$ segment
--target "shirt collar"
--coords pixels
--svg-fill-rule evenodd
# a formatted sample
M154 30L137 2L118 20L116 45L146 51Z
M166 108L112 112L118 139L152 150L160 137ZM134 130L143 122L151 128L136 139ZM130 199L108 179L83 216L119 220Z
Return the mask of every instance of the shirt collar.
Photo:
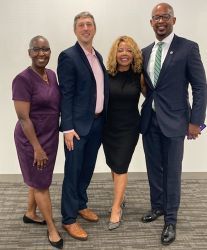
M86 56L92 56L90 55L95 56L96 56L95 51L92 47L92 53L89 52L79 43L80 46L84 52Z
M162 40L162 43L163 41L165 45L166 44L170 45L174 37L174 33L172 31L172 33ZM157 39L155 39L155 47L160 41Z

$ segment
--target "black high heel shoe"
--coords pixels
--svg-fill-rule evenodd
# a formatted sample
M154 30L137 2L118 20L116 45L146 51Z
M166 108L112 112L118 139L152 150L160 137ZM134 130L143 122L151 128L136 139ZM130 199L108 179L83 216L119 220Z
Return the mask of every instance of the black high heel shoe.
M63 241L62 237L59 241L55 242L51 241L49 238L49 233L47 230L47 234L48 240L51 245L52 246L56 248L61 249L63 248ZM58 233L60 236L59 232Z
M36 221L30 218L25 215L23 217L23 222L27 224L33 224L46 225L46 221L45 220L41 221Z

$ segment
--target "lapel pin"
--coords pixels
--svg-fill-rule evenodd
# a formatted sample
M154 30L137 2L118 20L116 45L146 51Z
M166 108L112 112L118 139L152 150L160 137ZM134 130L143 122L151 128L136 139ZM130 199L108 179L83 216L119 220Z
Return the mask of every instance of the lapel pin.
M173 53L173 51L170 51L171 56Z

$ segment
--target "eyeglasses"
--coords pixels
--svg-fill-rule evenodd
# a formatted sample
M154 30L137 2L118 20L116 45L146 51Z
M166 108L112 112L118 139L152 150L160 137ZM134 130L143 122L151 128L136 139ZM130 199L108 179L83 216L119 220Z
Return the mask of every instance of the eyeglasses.
M36 47L32 47L34 48L30 48L33 52L38 53L41 51L44 53L49 53L50 52L50 48L48 47L42 47L44 48Z
M171 15L169 14L165 14L161 15L158 15L152 16L152 20L156 22L158 22L162 19L164 21L169 21L171 17Z

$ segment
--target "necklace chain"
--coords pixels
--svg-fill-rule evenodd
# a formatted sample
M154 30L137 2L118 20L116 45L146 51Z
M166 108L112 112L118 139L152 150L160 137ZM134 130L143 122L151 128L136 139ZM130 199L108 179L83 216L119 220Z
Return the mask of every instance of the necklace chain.
M42 78L42 80L46 82L47 84L48 82L48 77L46 72L44 69L43 75L41 74L37 71L31 66L31 69Z

